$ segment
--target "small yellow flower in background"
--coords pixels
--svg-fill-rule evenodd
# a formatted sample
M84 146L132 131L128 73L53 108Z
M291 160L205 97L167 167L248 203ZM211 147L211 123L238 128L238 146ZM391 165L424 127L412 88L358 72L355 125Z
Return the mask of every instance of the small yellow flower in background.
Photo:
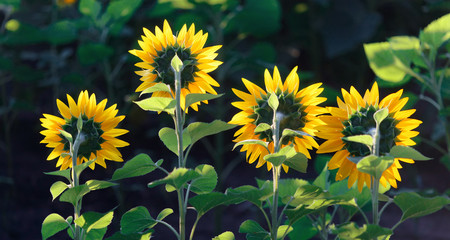
M77 164L80 164L95 159L95 163L106 168L105 160L110 160L119 162L123 161L121 153L116 148L130 145L128 143L116 138L128 132L128 130L115 128L126 116L116 116L118 112L115 104L105 110L107 98L97 104L95 93L89 96L88 91L82 91L79 96L77 102L69 95L67 95L68 105L57 99L57 104L59 111L63 118L48 114L43 114L45 118L41 118L42 126L47 129L39 132L46 137L40 142L50 148L54 148L46 160L58 159L56 166L63 170L72 167L72 160L70 156L62 155L64 153L68 154L70 151L70 143L59 131L64 130L72 135L74 139L78 136L77 124L78 118L81 116L83 123L82 129L85 139L81 144L78 151ZM88 167L94 169L95 164L92 164Z
M72 5L76 3L78 1L76 0L57 0L56 3L59 7L64 7Z
M350 87L350 93L342 89L343 102L339 97L337 99L338 107L326 107L331 115L323 115L319 117L326 125L318 127L317 136L327 140L318 148L317 153L327 153L336 152L327 165L329 169L339 169L336 176L336 180L342 180L348 177L348 187L350 188L356 182L360 192L365 184L370 188L371 184L371 175L358 171L355 163L350 160L353 157L360 157L370 155L370 149L363 144L342 140L342 137L367 134L376 126L373 115L377 110L388 107L389 115L380 125L380 155L386 155L394 145L412 146L416 144L411 138L416 136L420 133L412 130L419 126L422 122L418 120L409 118L415 111L415 109L401 111L407 102L408 98L401 98L403 90L397 92L389 95L379 102L379 93L376 81L370 90L367 89L363 98L354 87ZM393 188L397 188L397 181L402 181L398 169L402 168L400 161L408 163L414 163L413 159L400 158L396 158L391 166L383 172L380 182L385 186L388 182Z
M137 41L143 50L129 50L130 53L140 58L142 62L137 63L136 66L144 69L135 73L142 77L140 79L142 82L135 92L141 92L157 83L169 84L174 97L175 83L174 73L170 64L173 57L177 54L185 66L181 74L181 105L184 109L185 101L185 96L190 93L203 93L218 94L211 86L218 87L219 83L208 74L216 69L222 62L214 60L217 55L216 51L221 48L221 45L212 46L204 48L208 35L201 30L195 34L195 26L193 23L188 30L186 25L183 26L176 36L173 35L172 30L167 21L165 19L162 32L157 25L154 34L146 28L143 29L145 36L142 36L142 41ZM152 97L165 97L172 98L169 92L153 92ZM195 103L190 106L197 111L199 103Z
M273 78L266 68L264 76L266 91L244 78L242 80L249 93L242 92L236 89L232 89L235 94L244 101L233 102L232 105L243 111L236 114L229 123L232 124L243 125L235 134L235 142L252 139L257 139L269 142L269 151L274 152L274 145L271 130L257 134L254 133L255 129L259 124L264 123L272 125L273 119L273 110L268 104L269 94L276 94L278 98L279 102L278 112L283 116L280 125L280 134L285 129L290 129L305 132L311 136L291 137L286 138L281 142L282 146L293 144L296 151L304 154L309 158L311 158L308 150L319 147L313 137L317 133L316 127L323 124L316 115L326 112L324 108L317 106L319 104L327 100L323 97L318 97L323 90L321 83L317 83L300 90L299 89L299 78L297 74L297 66L292 70L283 84L277 67L274 67ZM258 160L256 167L258 168L264 165L266 162L263 158L269 153L264 147L256 144L242 145L241 152L246 151L246 159L250 164ZM272 167L272 164L267 162L267 167L269 171ZM288 169L286 165L282 165L286 173Z

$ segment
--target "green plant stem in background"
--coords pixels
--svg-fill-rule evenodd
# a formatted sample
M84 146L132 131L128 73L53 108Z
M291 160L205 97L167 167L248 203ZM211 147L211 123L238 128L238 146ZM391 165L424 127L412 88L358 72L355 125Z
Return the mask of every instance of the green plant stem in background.
M372 201L373 219L373 224L378 225L379 221L378 212L379 207L378 200L379 185L380 179L378 178L372 177L372 189L371 187L372 195Z

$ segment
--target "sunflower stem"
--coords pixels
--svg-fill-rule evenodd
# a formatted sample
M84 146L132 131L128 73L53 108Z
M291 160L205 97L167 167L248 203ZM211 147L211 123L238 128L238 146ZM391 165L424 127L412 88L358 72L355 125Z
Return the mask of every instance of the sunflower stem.
M378 197L379 191L380 176L372 176L371 183L372 183L371 192L372 196L372 200L373 224L378 225L379 221L378 213L379 207ZM373 150L372 154L378 157L379 157L380 139L381 138L380 133L380 122L376 122L376 126L375 133L373 137Z
M272 170L273 176L273 196L271 218L272 216L272 221L271 236L272 240L277 240L278 225L278 181L280 176L281 166L273 166ZM275 108L273 118L272 130L274 145L274 153L276 153L280 150L281 146L280 139L280 122L282 118L281 113L278 113Z
M183 64L176 54L171 61L171 66L174 73L175 81L175 98L176 102L175 115L175 126L177 139L178 155L178 167L186 167L186 162L184 158L183 147L183 128L185 115L181 108L181 72L184 68ZM184 188L177 191L178 195L179 213L179 235L181 240L185 240L186 236L185 229L185 220L187 199L184 198Z
M71 171L72 175L72 187L74 188L79 186L79 183L78 174L76 171L78 152L79 148L81 144L85 139L84 134L82 134L79 130L74 142L70 142L70 149L72 161L72 167ZM74 222L80 216L81 208L81 200L75 202L74 209ZM81 228L75 222L74 240L78 240L82 239Z

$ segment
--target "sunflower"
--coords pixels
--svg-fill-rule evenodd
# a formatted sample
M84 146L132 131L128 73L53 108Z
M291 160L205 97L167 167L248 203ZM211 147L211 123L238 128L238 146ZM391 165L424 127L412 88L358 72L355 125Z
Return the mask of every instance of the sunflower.
M170 86L172 93L164 92L153 92L152 97L164 97L173 98L175 86L175 78L170 63L175 54L184 62L184 68L181 73L181 107L184 109L186 95L190 93L203 93L218 94L211 86L218 87L218 82L211 77L208 73L214 71L222 62L214 60L217 55L216 51L221 48L221 45L212 46L204 48L209 33L203 34L202 29L195 34L195 26L193 23L188 30L185 24L175 37L173 34L171 28L165 19L162 32L158 26L155 27L155 34L143 27L145 36L142 36L142 41L137 41L143 50L129 50L130 53L140 58L143 61L134 65L143 69L135 73L140 76L141 84L136 90L136 92L141 92L157 83L163 83ZM190 106L197 111L199 103L195 103Z
M292 70L283 84L277 67L274 67L273 78L266 68L264 76L266 91L244 78L242 80L249 93L242 92L236 89L232 89L235 94L244 101L233 102L232 105L243 111L236 114L229 123L239 125L243 125L235 134L235 142L252 139L258 139L268 142L269 149L273 154L274 146L271 130L260 133L255 133L255 129L259 124L264 123L272 125L273 111L268 104L269 95L274 94L278 97L279 103L278 111L282 117L280 124L280 134L285 129L290 129L305 132L311 136L305 135L300 137L294 136L282 139L282 147L292 144L297 151L311 158L308 150L319 147L313 137L317 131L315 128L323 123L316 116L325 112L324 108L317 106L319 104L327 100L323 97L318 97L323 90L320 83L314 84L299 91L299 78L297 74L297 66ZM256 144L242 145L241 152L246 151L246 159L250 164L258 160L256 167L258 168L264 165L266 162L263 158L269 153L264 147ZM272 168L272 164L267 161L267 167L268 171ZM284 169L287 173L288 167L283 165Z
M57 106L63 118L48 114L43 114L44 118L41 118L42 126L47 129L39 132L46 137L40 142L53 149L53 150L47 158L47 160L52 160L58 158L56 166L63 170L72 167L72 161L71 157L67 155L70 151L70 142L61 134L60 130L64 130L72 135L74 140L78 136L77 123L79 117L83 119L82 133L85 139L81 144L78 151L77 164L80 164L95 159L95 163L106 168L105 160L110 160L119 162L123 161L121 153L116 149L119 147L129 146L127 142L115 138L128 132L128 130L115 128L126 116L116 116L118 112L115 104L105 110L107 98L97 104L95 94L88 95L88 91L82 91L79 96L76 103L71 96L67 94L68 106L57 98ZM90 168L94 169L95 164L91 164Z
M342 180L348 177L348 187L350 188L356 182L360 192L365 184L370 188L371 184L371 175L358 171L355 163L350 159L356 159L370 154L369 148L361 143L349 142L341 138L349 136L367 134L376 126L373 115L376 111L383 108L387 108L389 112L388 117L380 123L380 155L386 155L394 145L412 146L416 144L411 138L416 136L420 133L412 130L419 126L422 122L418 120L409 118L415 111L414 109L400 111L408 101L408 97L402 98L403 89L397 92L389 95L379 102L379 93L376 81L370 90L366 90L363 98L354 87L350 87L350 93L342 89L343 102L339 97L337 99L338 107L326 107L331 115L323 115L319 117L327 125L319 126L317 136L327 140L318 148L317 153L327 153L336 152L327 165L329 169L339 169L336 176L336 180ZM395 158L394 162L388 169L383 172L380 182L386 187L388 182L392 187L397 188L397 181L402 181L398 169L403 168L399 162L414 163L413 159L399 158Z

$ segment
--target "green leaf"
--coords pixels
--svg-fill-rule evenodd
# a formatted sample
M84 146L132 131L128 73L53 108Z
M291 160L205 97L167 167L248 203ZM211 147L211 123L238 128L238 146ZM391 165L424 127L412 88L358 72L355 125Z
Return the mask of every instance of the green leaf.
M377 240L389 239L389 236L393 234L392 230L376 225L371 224L367 225L363 225L362 227L359 227L353 222L347 223L337 227L333 232L333 233L338 235L339 239L348 240L368 240L379 239Z
M50 186L50 190L52 197L52 201L54 200L69 187L67 184L61 181L56 181L58 182L53 183L51 187Z
M328 190L330 186L329 177L330 173L326 164L323 169L319 175L313 182L312 184L321 188L321 189Z
M443 197L439 196L431 198L425 198L414 192L405 192L401 193L394 197L394 203L401 209L403 213L401 221L411 218L416 218L428 215L433 213L439 210L445 206L450 204L450 199L447 197Z
M69 227L69 225L63 217L58 214L54 213L52 213L45 218L42 224L41 232L42 238L44 240Z
M282 148L281 148L279 152L266 155L265 157L264 155L264 160L265 160L272 163L275 166L280 166L286 159L291 158L295 156L297 152L296 152L294 147L292 146L286 146Z
M159 214L158 213L157 220L161 221L168 216L173 213L173 209L169 208L167 208L163 209Z
M240 233L247 233L256 234L269 235L269 233L256 222L252 220L246 220L240 225L239 230Z
M191 191L197 194L205 194L210 192L213 191L217 184L218 178L217 174L214 168L210 165L203 164L196 167L195 170L200 176L193 180L192 179L191 186Z
M178 142L176 133L174 129L166 127L164 127L158 133L161 140L167 148L178 156ZM183 152L191 143L191 138L188 131L183 131L182 137L183 139Z
M279 226L279 227L277 231L277 239L281 239L286 234L290 233L293 229L291 226L287 225L283 225Z
M162 83L157 83L151 87L147 88L141 92L140 96L142 96L144 94L156 92L171 92L170 85L169 85Z
M271 94L270 95L270 96L268 100L268 104L272 109L275 113L277 111L279 104L278 96L274 93L273 93Z
M53 23L49 26L44 31L47 36L47 40L51 43L56 45L61 44L66 44L71 42L77 39L77 33L76 28L74 23L68 20L63 20Z
M148 228L151 228L156 225L157 222L152 218L150 214L146 208L142 206L138 206L126 212L122 217L120 222L121 228L121 233L126 235L141 232Z
M281 199L282 197L283 203L287 203L291 196L294 196L295 193L300 186L309 185L309 182L305 180L301 179L279 179L278 185L278 194ZM273 181L264 180L258 179L257 179L256 178L258 187L262 188L266 183L269 190L273 192Z
M113 218L114 213L115 212L111 211L106 213L88 212L83 213L79 218L75 219L75 223L81 227L88 233L92 230L95 229L102 229L107 227L111 222Z
M226 190L226 195L242 199L243 200L248 201L256 205L257 206L262 206L262 202L264 201L273 195L273 192L270 183L270 181L266 181L259 189L253 186L247 185L242 186L232 189L230 188Z
M108 14L113 20L128 19L132 16L136 9L141 5L142 1L143 0L114 0L109 3L109 4L106 10L105 14Z
M391 155L396 158L409 158L415 160L422 161L431 160L431 158L429 158L423 155L419 152L413 148L406 146L397 145L397 146L392 147L389 153Z
M389 111L388 108L383 108L378 110L374 113L373 117L375 121L379 126L383 120L389 115Z
M178 72L178 73L182 71L184 67L183 68L183 63L179 57L178 57L176 53L175 55L172 59L171 62L171 66L174 72ZM181 82L181 79L180 80Z
M271 126L269 124L265 123L261 123L254 129L254 133L257 134L265 132L269 130L271 130Z
M80 0L79 7L79 11L83 14L90 17L95 20L100 12L101 10L101 3L95 0Z
M74 168L78 179L79 179L81 174L89 165L94 164L94 163L96 159L92 159L94 160L91 160L87 162L77 165Z
M223 205L237 204L238 203L243 201L234 196L228 195L218 192L209 192L211 193L197 195L189 199L189 204L190 204L194 207L197 212L198 216L202 216L210 210L218 206Z
M282 137L298 137L307 136L311 136L311 135L305 132L301 131L294 130L287 128L285 128L282 133Z
M214 120L213 122L209 123L200 122L196 122L189 124L190 125L186 128L189 133L189 135L191 138L191 143L192 145L204 137L217 134L218 133L232 129L236 127L236 125L229 124L220 120Z
M427 27L424 28L423 32L421 32L420 36L420 40L430 45L435 49L437 50L443 43L450 39L450 14L446 14L430 23Z
M308 218L307 217L303 217L299 219L291 226L293 226L293 230L288 234L289 239L302 240L308 240L313 238L318 232L318 230L313 226L313 222Z
M71 181L71 169L64 169L66 170L61 170L49 172L45 172L43 173L47 175L60 176L64 177L68 180Z
M147 111L154 111L159 112L164 111L173 116L176 104L176 100L172 99L173 98L159 97L151 97L140 101L134 101L134 104L135 103L144 110Z
M256 144L260 145L264 147L270 152L268 148L268 143L261 140L254 139L250 139L248 140L244 140L239 142L234 145L233 150L237 147L242 145L251 144Z
M107 228L106 226L105 228L97 229L92 229L87 233L85 233L85 240L94 240L103 239L105 234L106 234Z
M235 237L233 233L229 231L225 232L213 238L212 240L235 240Z
M373 139L371 135L353 135L355 136L343 137L341 138L344 140L359 143L364 144L368 146L372 146L373 144Z
M194 170L185 168L175 168L169 175L162 179L157 180L148 184L149 189L150 188L163 184L167 184L173 187L177 190L179 190L184 187L185 184L190 181L200 176L200 174Z
M61 202L66 202L70 203L75 206L78 201L82 199L83 196L90 192L90 190L88 186L84 184L79 186L78 186L68 189L61 194L60 198L59 198Z
M109 237L104 240L150 240L151 235L153 232L153 230L148 230L144 233L140 233L126 234L126 235L121 233L120 231L115 233L110 237Z
M396 57L392 51L388 42L382 42L376 43L364 44L364 48L369 64L371 68L378 77L386 81L396 83L401 82L404 78L406 74L405 70L408 68Z
M118 183L108 182L110 181L93 180L88 180L86 183L86 184L91 191L103 189L108 188L112 186L118 185L116 184Z
M219 95L211 94L195 93L191 93L186 95L185 104L185 106L189 106L197 102L210 100L218 98L222 96L224 94L217 94Z
M286 165L290 168L302 173L306 173L307 169L308 160L306 156L303 154L299 152L295 152L297 153L293 156L287 159L286 160L284 163Z
M100 62L109 58L113 55L114 51L114 49L104 44L98 43L84 43L86 44L81 44L77 49L77 56L80 63L86 65L92 65L97 64Z
M359 161L357 165L357 169L362 172L366 173L376 178L381 178L383 172L388 168L394 163L394 157L390 156L384 156L378 157L374 155L370 155L366 157L365 157Z
M415 37L405 36L395 36L388 39L390 46L391 50L396 57L406 66L410 66L412 61L416 62L421 61L423 62L422 57L420 51L420 43L419 39Z
M125 163L122 168L117 169L114 173L111 180L114 181L126 178L128 178L145 175L155 170L159 164L155 164L150 157L146 154L139 154L133 158Z
M285 212L286 215L291 225L307 215L312 213L318 210L313 209L307 209L305 205L300 205L293 209L287 209Z

